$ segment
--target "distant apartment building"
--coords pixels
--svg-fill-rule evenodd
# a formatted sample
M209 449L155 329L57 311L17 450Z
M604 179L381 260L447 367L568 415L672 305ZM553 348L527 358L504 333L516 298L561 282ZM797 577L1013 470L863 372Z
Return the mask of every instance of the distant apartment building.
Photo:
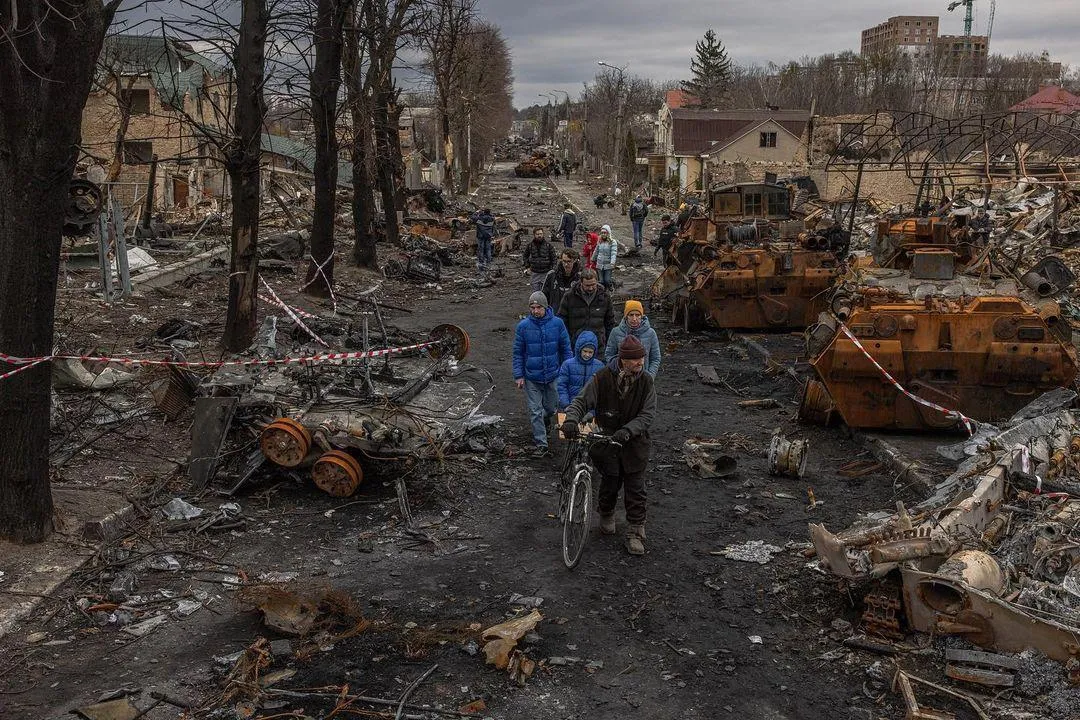
M863 30L861 34L861 54L865 56L887 53L897 49L913 56L921 56L929 52L938 36L938 26L939 18L935 16L895 16L874 27Z
M987 59L989 39L985 36L943 35L938 37L937 42L938 50L946 60L956 63L967 60L976 60L980 66Z

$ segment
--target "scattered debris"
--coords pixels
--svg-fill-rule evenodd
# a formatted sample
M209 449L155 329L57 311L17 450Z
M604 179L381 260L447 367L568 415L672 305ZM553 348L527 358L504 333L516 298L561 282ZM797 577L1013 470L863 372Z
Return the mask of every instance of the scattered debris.
M512 681L523 686L535 669L535 662L526 656L517 646L518 641L533 630L543 617L538 610L534 609L528 614L488 628L481 633L481 638L486 641L482 648L487 662L498 669L507 671Z
M733 560L763 564L770 562L774 554L782 552L782 548L767 543L761 540L751 540L739 545L729 545L721 551L712 553Z

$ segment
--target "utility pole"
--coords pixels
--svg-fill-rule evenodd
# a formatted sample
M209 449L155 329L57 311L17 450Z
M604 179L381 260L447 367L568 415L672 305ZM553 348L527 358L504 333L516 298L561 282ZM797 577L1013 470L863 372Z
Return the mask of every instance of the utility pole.
M616 129L614 146L613 165L612 194L614 195L618 185L618 180L621 167L622 126L624 107L624 101L623 84L626 66L618 67L609 64L602 60L598 60L598 65L611 69L618 73L618 78L616 86L617 104Z

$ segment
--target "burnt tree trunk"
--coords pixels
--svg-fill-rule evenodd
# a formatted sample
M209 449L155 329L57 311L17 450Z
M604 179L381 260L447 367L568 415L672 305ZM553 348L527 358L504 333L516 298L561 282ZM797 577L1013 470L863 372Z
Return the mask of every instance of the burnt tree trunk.
M406 210L407 192L405 181L405 169L399 131L388 132L391 172L395 196L395 209L403 212ZM403 109L399 101L399 94L395 92L391 97L388 107L388 128L396 129L400 127L400 119Z
M396 121L391 128L390 107L395 101L396 92L390 80L376 90L374 104L374 118L376 153L376 167L385 221L385 236L388 243L395 246L400 238L400 230L397 213L398 212L393 172L393 144L391 136L397 136L397 126Z
M353 197L352 208L355 239L353 250L353 260L357 266L378 270L377 247L376 209L372 188L374 184L370 167L373 142L370 104L365 95L364 81L361 76L360 41L357 28L353 28L347 35L344 63L347 93L347 104L350 110L353 137L351 149Z
M0 3L0 133L0 290L0 352L22 357L48 356L52 352L56 287L60 256L63 219L81 131L82 113L90 90L95 64L117 3L97 0L54 0L51 4L33 0ZM0 538L21 542L41 542L54 528L49 473L51 363L45 361L0 382ZM0 374L20 368L0 361Z
M265 41L269 15L265 0L243 0L240 28L234 61L237 89L236 128L226 160L232 195L231 253L227 315L222 342L224 348L234 352L243 351L251 345L257 330L258 259L257 250L261 196L261 133L263 119L266 111L263 93L265 58Z
M315 200L310 244L311 255L304 292L317 296L329 296L333 285L334 255L334 237L339 146L336 131L336 116L342 58L344 19L350 7L349 0L318 0L314 32L315 60L311 76L311 113L315 131L315 157L314 170Z

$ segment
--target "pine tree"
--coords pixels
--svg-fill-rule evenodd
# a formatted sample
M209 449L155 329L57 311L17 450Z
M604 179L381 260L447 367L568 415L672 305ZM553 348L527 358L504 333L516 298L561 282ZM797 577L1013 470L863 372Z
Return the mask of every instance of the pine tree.
M721 104L730 85L732 77L731 62L722 43L710 28L695 46L695 56L691 59L690 68L693 79L682 82L682 89L693 96L700 107L715 108Z

